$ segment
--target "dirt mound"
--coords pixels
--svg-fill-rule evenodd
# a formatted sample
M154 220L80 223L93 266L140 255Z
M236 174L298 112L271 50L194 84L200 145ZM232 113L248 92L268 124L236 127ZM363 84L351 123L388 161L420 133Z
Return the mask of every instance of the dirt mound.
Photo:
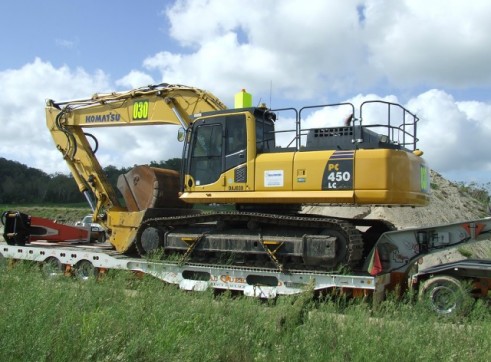
M478 219L489 216L488 206L475 198L462 187L445 179L438 173L431 171L431 199L428 206L415 208L405 207L361 206L357 207L335 206L313 206L305 207L303 211L309 213L341 217L356 218L383 219L391 222L399 229L412 227L436 225ZM491 242L487 240L473 245L463 246L447 251L442 252L430 258L425 258L424 266L462 259L466 257L479 258L491 258Z

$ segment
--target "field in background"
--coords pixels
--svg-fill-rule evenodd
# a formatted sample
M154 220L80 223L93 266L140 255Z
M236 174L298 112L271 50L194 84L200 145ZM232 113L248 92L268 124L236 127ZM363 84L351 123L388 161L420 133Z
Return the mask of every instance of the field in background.
M91 209L84 204L66 205L55 205L51 206L39 205L10 205L0 204L0 214L7 210L14 211L19 211L34 216L47 218L53 220L55 220L69 224L73 224L77 221L81 219L86 215L91 213Z

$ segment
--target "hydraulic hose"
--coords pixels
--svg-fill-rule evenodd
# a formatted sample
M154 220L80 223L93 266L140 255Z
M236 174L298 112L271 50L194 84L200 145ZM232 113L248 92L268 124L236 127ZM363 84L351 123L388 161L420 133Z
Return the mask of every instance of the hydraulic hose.
M55 124L58 130L59 130L64 133L67 138L67 145L68 143L67 149L64 155L64 157L68 157L67 156L71 159L73 159L76 153L77 149L77 145L74 137L71 131L70 131L62 124L61 119L66 112L66 108L59 113L58 114L55 119Z

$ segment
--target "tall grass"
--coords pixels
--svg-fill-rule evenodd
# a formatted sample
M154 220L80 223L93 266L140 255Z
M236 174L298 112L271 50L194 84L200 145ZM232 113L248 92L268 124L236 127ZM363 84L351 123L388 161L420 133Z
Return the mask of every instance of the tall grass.
M491 361L491 316L488 306L477 303L470 315L449 320L436 317L419 305L390 298L376 307L364 302L353 302L342 299L316 298L310 292L294 297L281 297L274 301L265 302L226 293L218 294L211 292L184 292L149 277L138 279L126 272L110 273L101 279L81 282L69 278L45 279L35 266L25 263L0 271L0 361L61 361L72 360L103 361L389 361L396 359L401 361L460 360Z

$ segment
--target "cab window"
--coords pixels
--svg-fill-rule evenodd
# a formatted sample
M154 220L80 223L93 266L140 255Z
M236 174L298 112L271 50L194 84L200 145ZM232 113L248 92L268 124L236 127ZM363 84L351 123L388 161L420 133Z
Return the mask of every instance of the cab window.
M217 182L222 171L221 163L222 157L222 139L223 133L221 124L212 124L210 125L204 124L197 127L193 143L190 170L190 175L194 178L196 186Z
M258 153L267 152L274 150L275 146L275 142L274 125L271 121L267 121L263 119L257 118L256 121L256 145Z
M245 117L241 114L236 116L228 116L225 121L227 134L226 139L226 147L225 170L228 170L241 164L246 162L246 152L247 138Z

